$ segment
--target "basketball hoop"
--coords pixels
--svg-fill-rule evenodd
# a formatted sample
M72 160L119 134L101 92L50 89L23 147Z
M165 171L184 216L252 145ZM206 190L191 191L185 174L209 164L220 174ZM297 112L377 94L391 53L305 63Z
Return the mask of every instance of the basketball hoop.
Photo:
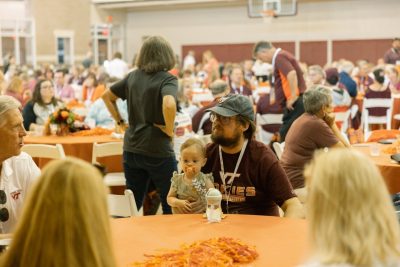
M275 11L272 9L265 9L267 10L262 10L261 13L264 23L269 23L273 20L272 19L277 17Z

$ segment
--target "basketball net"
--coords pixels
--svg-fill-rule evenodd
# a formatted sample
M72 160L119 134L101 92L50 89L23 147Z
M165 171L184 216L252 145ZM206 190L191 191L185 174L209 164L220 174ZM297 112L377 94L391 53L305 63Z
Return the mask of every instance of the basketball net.
M261 13L263 20L264 23L271 23L274 17L276 17L276 14L274 10L272 9L267 9L262 11L261 12Z

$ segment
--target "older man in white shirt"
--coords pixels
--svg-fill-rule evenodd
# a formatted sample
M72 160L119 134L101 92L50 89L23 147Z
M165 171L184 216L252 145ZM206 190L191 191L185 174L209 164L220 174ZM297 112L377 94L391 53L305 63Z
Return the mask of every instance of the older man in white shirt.
M23 125L23 119L20 110L20 104L13 97L7 96L0 96L0 135L1 145L0 154L0 233L8 233L12 232L21 214L23 203L27 193L31 187L34 181L40 174L40 170L29 155L20 151L23 144L23 137L27 135Z

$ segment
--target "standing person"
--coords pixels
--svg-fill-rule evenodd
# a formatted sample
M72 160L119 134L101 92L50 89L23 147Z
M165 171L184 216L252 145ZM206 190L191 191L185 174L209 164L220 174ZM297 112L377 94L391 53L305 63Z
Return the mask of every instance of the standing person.
M0 139L2 143L0 151L0 204L2 204L0 211L0 233L8 233L12 232L21 214L25 198L27 193L30 189L34 180L40 175L40 170L29 155L20 151L23 144L23 139L26 133L23 123L23 119L19 110L21 104L11 96L0 96Z
M301 218L304 216L302 206L295 194L284 171L272 150L254 138L255 129L253 105L248 98L242 95L230 95L221 99L218 105L210 109L212 113L211 120L213 122L211 138L214 142L207 147L207 162L201 171L208 173L212 172L214 179L214 185L222 192L222 208L224 213L234 213L260 215L279 216L278 205L282 208L285 217ZM192 212L197 207L192 207Z
M400 267L400 233L395 211L388 190L378 169L369 157L353 150L334 149L328 152L319 153L305 170L306 183L309 190L307 205L307 215L310 239L314 255L312 259L301 267Z
M253 55L258 59L264 62L272 64L274 71L274 88L271 97L274 97L276 102L278 102L284 109L283 123L280 129L280 141L283 142L291 125L300 115L304 113L304 109L302 101L302 95L306 89L306 85L304 80L303 73L297 61L290 53L279 48L275 48L270 42L260 41L254 46Z
M394 38L392 44L392 48L391 48L388 50L386 52L384 56L384 62L387 64L391 64L395 65L400 63L400 38Z
M177 78L168 72L175 64L175 57L171 46L164 38L157 36L151 36L144 42L137 60L137 69L131 72L122 80L116 83L103 94L103 99L118 127L122 129L127 128L124 138L124 169L127 188L133 190L138 210L141 206L151 180L160 192L164 214L171 214L171 209L166 200L170 185L170 178L173 172L178 170L172 143L172 138L174 134L174 122L176 114L176 97L178 86ZM116 107L116 101L119 98L127 100L128 110L128 128Z
M110 223L107 206L107 191L104 185L100 171L80 159L70 158L65 160L56 160L49 163L45 168L37 183L33 188L27 200L27 204L12 240L10 248L0 257L0 265L18 267L28 266L32 267L75 266L98 267L116 267L112 245Z

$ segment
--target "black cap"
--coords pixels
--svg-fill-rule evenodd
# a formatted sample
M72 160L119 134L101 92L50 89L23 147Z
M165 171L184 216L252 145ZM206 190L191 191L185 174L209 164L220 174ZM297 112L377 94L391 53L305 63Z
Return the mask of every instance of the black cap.
M249 98L245 96L238 94L230 94L225 97L219 98L219 103L215 106L206 110L214 112L217 114L226 117L230 117L240 115L248 119L254 123L254 111L253 106Z

